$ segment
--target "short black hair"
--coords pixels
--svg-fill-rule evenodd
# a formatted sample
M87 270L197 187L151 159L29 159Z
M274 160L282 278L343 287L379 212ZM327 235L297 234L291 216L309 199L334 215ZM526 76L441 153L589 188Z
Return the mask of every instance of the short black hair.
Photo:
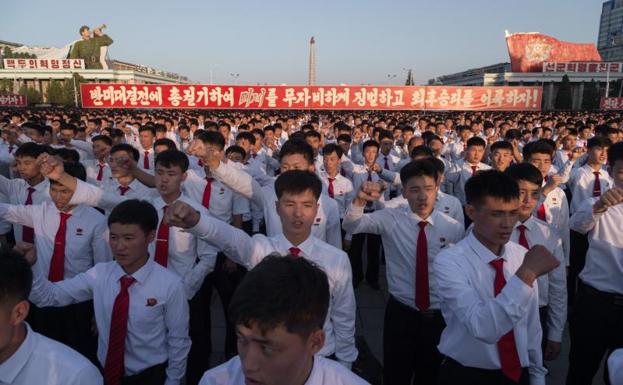
M320 133L312 129L310 130L305 132L304 136L305 138L306 139L311 137L312 138L316 138L320 140L322 138Z
M437 169L438 175L439 176L443 175L445 171L445 167L446 168L444 163L442 160L435 157L431 157L426 159L431 162L435 167Z
M175 149L173 150L166 150L161 152L156 156L155 163L155 168L159 165L169 168L177 166L184 172L188 171L189 165L189 160L187 156L184 152Z
M146 234L157 229L158 223L158 213L152 204L147 201L135 199L131 199L122 202L115 206L109 215L107 223L109 227L113 224L116 223L127 225L128 224L137 224L143 231Z
M291 139L286 141L281 148L279 155L281 159L289 155L300 154L308 161L310 165L314 164L314 153L313 149L310 144L303 140L297 139Z
M424 145L419 145L414 147L411 151L410 156L411 159L422 156L428 157L432 157L433 155L431 148Z
M508 150L512 152L513 151L513 147L511 143L505 140L501 141L497 141L490 146L490 151L491 153L497 150Z
M231 322L235 325L243 325L250 328L255 323L263 334L282 325L290 333L296 334L305 339L315 331L322 330L328 312L330 296L328 280L326 273L307 259L293 256L285 256L269 255L247 273L232 297L228 312Z
M608 154L607 158L608 160L608 164L610 167L614 167L615 163L618 161L623 161L623 142L618 142L614 144L608 149Z
M352 141L352 139L350 135L346 134L341 134L336 138L337 142L343 141L341 142L349 143L349 145Z
M392 141L393 143L394 139L393 134L391 131L387 130L381 130L379 134L379 142L383 140L384 139L388 139Z
M43 153L49 153L49 149L47 146L43 146L33 142L28 142L19 146L16 150L14 154L15 158L24 157L31 157L35 159Z
M138 162L140 158L140 154L138 150L133 146L129 144L125 143L120 143L115 145L111 148L110 153L111 155L119 151L121 151L125 152L136 162Z
M111 146L112 146L113 143L111 137L106 135L95 135L91 140L92 144L93 143L97 141L101 141L105 143L106 145Z
M225 139L223 135L218 131L207 131L203 130L197 133L193 137L194 139L199 140L205 144L212 144L217 146L221 151L225 146Z
M138 129L139 133L147 131L151 132L154 137L156 134L156 130L154 126L149 124L142 126Z
M476 136L469 138L466 143L467 147L478 146L485 148L486 147L486 143L485 140L480 137Z
M78 162L69 162L65 161L63 164L65 172L66 173L82 181L86 181L86 170L82 163ZM56 181L50 180L50 183L54 183Z
M507 174L496 170L485 170L477 173L467 180L465 187L466 204L476 205L482 203L486 197L501 199L506 202L519 198L519 189L516 181Z
M241 155L243 159L246 157L246 151L241 147L237 145L233 145L231 146L230 146L226 149L225 154L227 156L232 153L237 153Z
M91 29L88 26L84 25L80 27L79 31L80 35L83 31Z
M587 148L589 149L595 147L609 147L612 145L612 141L609 138L601 136L595 136L587 140Z
M79 154L76 150L68 148L62 147L61 148L57 148L53 150L53 155L55 155L59 157L65 162L79 162L80 160L80 156Z
M298 170L290 170L280 174L276 179L274 184L277 197L280 199L284 193L300 194L306 191L311 190L317 201L319 199L322 189L322 183L316 174L310 171Z
M410 179L416 177L428 176L432 178L437 182L438 176L438 171L436 166L428 159L421 159L419 160L411 161L400 170L400 177L402 185L405 186Z
M330 143L328 144L327 144L323 147L322 152L323 156L328 154L335 153L336 153L338 158L341 158L343 154L344 153L342 147L334 143Z
M24 257L15 251L4 247L0 252L0 306L9 305L14 305L19 302L28 300L32 286L33 278L31 267Z
M251 133L247 131L243 131L238 133L235 140L237 141L240 140L247 140L250 144L254 145L256 144L256 140L255 136Z
M522 180L529 182L541 187L543 181L543 177L541 172L535 166L530 163L517 163L509 166L504 172L516 181L518 182Z
M547 154L553 159L555 148L548 142L544 140L538 140L533 142L528 143L523 147L522 152L523 157L526 162L534 154Z
M168 138L160 138L156 140L155 139L153 146L154 148L158 146L166 146L168 151L169 150L174 150L178 149L174 141Z
M366 148L370 147L374 147L378 149L376 150L380 149L380 143L374 140L366 140L368 141L364 142L362 149L362 152L365 152Z

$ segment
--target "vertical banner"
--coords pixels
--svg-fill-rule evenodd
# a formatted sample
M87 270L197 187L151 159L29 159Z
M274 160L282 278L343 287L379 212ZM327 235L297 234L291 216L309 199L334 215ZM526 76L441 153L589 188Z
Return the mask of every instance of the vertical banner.
M434 86L367 86L363 87L337 86L263 86L219 85L154 84L144 85L122 84L96 84L82 83L81 88L82 108L175 108L198 109L284 109L335 110L500 110L511 111L524 110L537 111L541 110L542 87L456 87Z

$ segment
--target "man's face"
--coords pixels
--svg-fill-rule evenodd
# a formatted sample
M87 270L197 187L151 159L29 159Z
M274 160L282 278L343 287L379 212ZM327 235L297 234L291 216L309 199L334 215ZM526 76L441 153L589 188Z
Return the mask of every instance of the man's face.
M325 170L329 173L332 174L336 173L339 168L340 164L340 159L335 151L333 152L328 154L324 154L323 157L323 162Z
M345 154L348 154L348 152L350 149L350 143L349 143L345 141L338 141L338 144L342 149Z
M286 235L293 235L299 237L306 237L309 233L317 215L318 206L318 202L311 190L307 190L302 193L295 194L284 192L281 197L276 203L277 212L281 220L284 234Z
M467 148L465 152L465 159L468 163L472 164L476 164L480 162L483 158L485 149L481 146L472 145Z
M228 141L229 142L230 135L230 131L228 127L229 126L222 125L220 126L219 127L219 131L223 136L227 144Z
M49 193L52 200L58 210L63 211L68 211L70 207L69 203L73 195L73 191L61 184L57 183L51 182L49 186Z
M181 184L186 177L186 173L178 166L165 167L163 164L158 163L155 168L155 173L154 178L155 182L155 186L161 196L168 196L176 194L179 194L181 188Z
M460 137L463 142L466 142L472 135L471 131L467 130L462 130L460 133Z
M589 149L588 150L588 161L593 164L605 164L607 160L608 147L604 147L594 146Z
M531 182L524 180L519 180L518 182L520 193L520 202L519 213L520 219L524 221L529 218L532 214L539 200L541 187Z
M130 224L112 223L109 227L110 232L109 237L109 244L116 261L126 270L131 271L144 261L144 257L147 255L148 245L154 240L156 232L152 231L146 234L138 224Z
M366 165L370 165L374 164L377 158L379 149L377 147L373 146L369 146L364 149L363 154Z
M310 136L306 138L306 142L313 148L315 156L317 153L318 155L318 150L320 146L321 142L319 138L311 136Z
M385 156L387 156L390 152L394 144L392 140L388 139L383 139L380 143L380 152Z
M190 135L190 131L186 129L181 129L183 130L179 130L179 134L181 139L184 140L188 140Z
M250 328L243 325L237 325L237 346L246 385L287 385L304 383L308 374L309 366L313 359L313 355L324 345L324 334L322 330L314 331L306 340L296 334L291 333L282 325L263 333L257 324L252 324Z
M314 164L310 164L305 158L302 154L290 154L281 158L280 167L282 173L291 170L302 170L314 172Z
M232 152L227 155L228 160L229 160L236 163L240 163L244 160L242 154L241 154L237 152Z
M49 131L45 131L43 136L42 139L42 143L45 144L49 145L52 144L53 140L52 133Z
M466 208L466 212L473 221L474 225L473 231L479 238L485 246L497 248L506 244L509 240L519 216L519 211L520 201L516 198L508 202L501 199L487 196L482 202L476 205L467 204Z
M438 186L437 182L434 178L427 176L411 177L404 186L403 197L407 200L412 211L422 218L427 218L433 210L437 195Z
M616 187L623 188L623 160L618 160L613 164L615 165L609 165L609 172L611 177L613 178L614 184Z
M428 145L428 146L431 150L432 151L434 156L436 157L440 156L443 145L439 140L435 139L436 140L431 140Z
M548 174L551 168L552 162L552 158L549 154L537 153L533 153L527 161L531 164L538 168L544 178Z
M42 135L35 129L27 128L25 132L27 136L31 138L34 142L39 143L39 144L42 143Z
M87 123L87 129L85 129L89 132L93 132L92 131L96 130L97 127L95 123L90 121L88 122Z
M40 169L37 164L36 159L29 156L21 156L16 158L16 163L17 169L21 177L22 178L28 180L37 177L40 173Z
M154 135L151 131L147 130L146 130L139 132L139 141L144 150L147 150L151 148L153 144L154 139Z
M97 140L92 143L92 146L95 157L99 160L104 160L110 153L111 146L108 145L108 144L101 140Z
M505 149L496 149L491 153L490 158L491 156L492 165L496 170L501 171L505 171L509 166L513 158L511 150Z
M253 148L253 147L250 141L246 139L238 139L237 141L236 139L236 144L244 149L247 154L249 154L251 149Z
M116 178L124 177L130 175L130 172L126 169L117 165L121 164L123 160L127 158L132 159L132 156L125 151L117 151L111 154L109 163L111 171L111 175Z
M84 30L83 28L80 32L81 37L86 40L90 38L90 33L91 35L90 29L86 28Z
M563 148L567 150L572 150L576 147L577 141L577 137L574 135L567 135L563 140Z

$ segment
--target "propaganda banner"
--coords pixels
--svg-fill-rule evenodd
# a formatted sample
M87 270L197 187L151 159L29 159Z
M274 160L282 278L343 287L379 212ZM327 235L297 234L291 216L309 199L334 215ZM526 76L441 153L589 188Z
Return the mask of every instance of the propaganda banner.
M0 107L27 107L27 98L25 95L7 94L0 94Z
M577 62L569 63L545 62L543 65L543 72L550 73L555 72L570 73L568 72L579 73L604 73L608 72L613 73L621 73L623 68L623 63L619 62Z
M623 110L623 97L602 97L601 100L600 104L600 108L603 110Z
M84 60L80 59L3 59L4 69L30 69L49 70L72 69L84 69L85 65Z
M561 63L574 62L601 62L602 59L594 44L585 44L565 42L543 34L537 33L517 33L508 35L506 39L511 63L511 70L514 72L543 72L543 63L548 62L557 62Z
M526 110L537 111L541 109L542 87L456 87L434 86L247 86L241 85L127 84L82 83L81 88L82 108L134 108L233 109L375 110L496 110L505 111Z

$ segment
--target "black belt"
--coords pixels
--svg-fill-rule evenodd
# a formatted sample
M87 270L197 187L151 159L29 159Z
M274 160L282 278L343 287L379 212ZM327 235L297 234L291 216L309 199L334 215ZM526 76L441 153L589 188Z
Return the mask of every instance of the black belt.
M393 302L404 310L408 311L416 315L427 317L442 316L441 311L437 309L430 309L425 311L421 311L404 304L396 299L393 295L389 295L389 301Z
M578 281L579 290L583 291L587 294L596 298L606 301L615 306L623 306L623 295L617 293L613 293L601 291L587 284L581 280Z

